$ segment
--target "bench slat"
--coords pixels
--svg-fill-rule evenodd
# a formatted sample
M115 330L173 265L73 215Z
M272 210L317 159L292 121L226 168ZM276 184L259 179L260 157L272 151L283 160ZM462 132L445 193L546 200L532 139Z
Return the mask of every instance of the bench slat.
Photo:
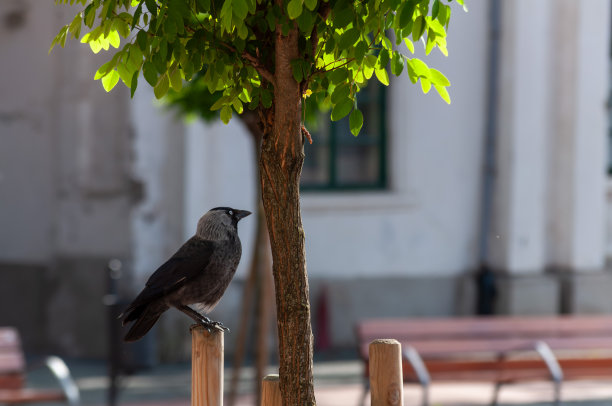
M0 403L21 403L44 402L66 401L66 397L62 391L31 389L24 389L10 390L0 389Z
M444 337L455 338L479 336L483 338L489 338L515 336L526 337L567 336L591 336L612 335L612 318L608 316L590 316L586 317L566 316L552 317L483 317L461 318L419 319L385 319L367 320L358 324L357 333L362 338L380 338L381 333L389 334L398 339L408 340L417 339L425 340L431 337L440 338Z
M374 338L394 338L402 343L403 348L409 345L416 349L422 358L433 380L470 380L500 382L519 380L547 379L551 376L544 362L535 354L534 345L537 341L545 341L554 352L558 359L566 379L612 376L612 316L553 316L549 317L490 317L419 319L385 319L367 320L358 324L356 330L360 346L360 353L366 364L366 376L368 367L368 345ZM404 377L408 381L415 381L416 377L408 362L403 360ZM507 355L503 360L498 357L502 353Z
M478 339L443 340L411 341L400 340L396 337L388 335L384 338L394 338L401 342L403 347L409 345L416 349L420 356L424 359L454 356L460 358L468 356L483 355L495 356L500 353L516 351L525 352L532 351L537 340L530 338L523 339L519 338L501 339L496 340ZM612 336L608 337L562 338L551 337L543 339L552 349L559 352L564 351L579 350L584 351L588 350L607 349L612 353ZM364 343L360 350L362 357L368 357L368 345Z

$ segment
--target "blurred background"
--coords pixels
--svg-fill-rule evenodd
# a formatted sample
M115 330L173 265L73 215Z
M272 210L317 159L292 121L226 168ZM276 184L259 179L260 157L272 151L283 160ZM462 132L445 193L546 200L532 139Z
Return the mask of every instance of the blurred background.
M362 318L395 316L528 315L612 313L612 274L607 264L612 255L612 183L610 179L610 1L503 0L467 2L468 14L455 7L448 32L448 58L435 50L427 57L419 46L416 54L449 78L452 104L447 106L434 91L426 95L403 74L387 88L372 82L360 101L367 120L361 135L354 139L345 123L321 122L313 131L313 144L306 146L302 202L317 354L356 356L353 324ZM228 124L187 120L154 99L152 90L142 84L131 101L128 89L120 85L107 94L92 76L109 57L75 41L48 53L52 38L74 13L74 9L32 0L0 0L0 326L17 326L27 354L54 353L74 359L106 360L112 339L109 303L127 304L140 289L148 276L194 232L197 219L212 206L230 206L253 211L257 206L252 138L238 119ZM135 367L161 365L190 359L189 319L171 310L146 339L125 349ZM254 248L255 220L239 224L244 254L237 276L212 316L236 331L241 311L242 290ZM109 278L109 260L121 260L121 271ZM226 334L226 355L232 356L236 334Z

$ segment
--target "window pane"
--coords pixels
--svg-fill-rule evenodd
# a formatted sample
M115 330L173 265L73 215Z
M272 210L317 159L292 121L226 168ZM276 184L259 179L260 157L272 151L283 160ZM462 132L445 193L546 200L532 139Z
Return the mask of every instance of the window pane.
M309 145L306 148L306 157L302 171L302 175L301 179L302 185L309 186L313 186L326 185L330 183L330 170L329 166L330 162L330 153L328 145L318 145L313 139L313 145Z
M364 116L364 124L358 137L353 136L350 130L348 117L336 122L331 122L329 118L329 112L322 114L316 126L312 124L307 125L313 139L313 145L306 144L305 149L306 156L302 176L302 186L311 189L328 189L381 188L385 186L385 122L385 87L373 80L369 85L358 93L357 100L359 108Z
M337 182L342 185L349 186L376 186L379 178L380 164L377 148L370 146L344 146L336 161L337 167Z

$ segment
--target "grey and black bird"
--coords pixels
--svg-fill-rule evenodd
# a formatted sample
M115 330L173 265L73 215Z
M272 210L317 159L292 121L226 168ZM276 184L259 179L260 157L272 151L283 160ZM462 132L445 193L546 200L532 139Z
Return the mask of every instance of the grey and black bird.
M209 329L214 328L226 329L221 323L211 320L189 306L194 305L198 310L208 312L218 303L233 277L241 257L241 244L237 230L238 221L252 213L245 210L239 210L227 207L216 207L204 214L198 222L196 234L184 243L173 256L156 270L147 281L145 287L120 317L124 324L135 321L123 340L132 341L140 339L149 331L163 313L171 307L178 309Z

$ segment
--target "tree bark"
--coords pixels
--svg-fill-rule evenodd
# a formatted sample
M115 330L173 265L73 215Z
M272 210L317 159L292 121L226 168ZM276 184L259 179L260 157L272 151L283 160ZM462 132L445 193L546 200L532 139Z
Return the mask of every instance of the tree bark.
M260 162L260 173L263 201L269 232L273 261L273 270L276 292L277 322L279 335L280 387L284 405L315 405L312 368L313 342L310 318L309 290L306 270L304 236L301 218L299 198L299 183L304 156L303 141L301 130L301 98L300 87L293 77L290 61L299 57L297 28L294 23L287 36L282 35L280 24L276 29L275 45L274 98L272 131L263 138Z

